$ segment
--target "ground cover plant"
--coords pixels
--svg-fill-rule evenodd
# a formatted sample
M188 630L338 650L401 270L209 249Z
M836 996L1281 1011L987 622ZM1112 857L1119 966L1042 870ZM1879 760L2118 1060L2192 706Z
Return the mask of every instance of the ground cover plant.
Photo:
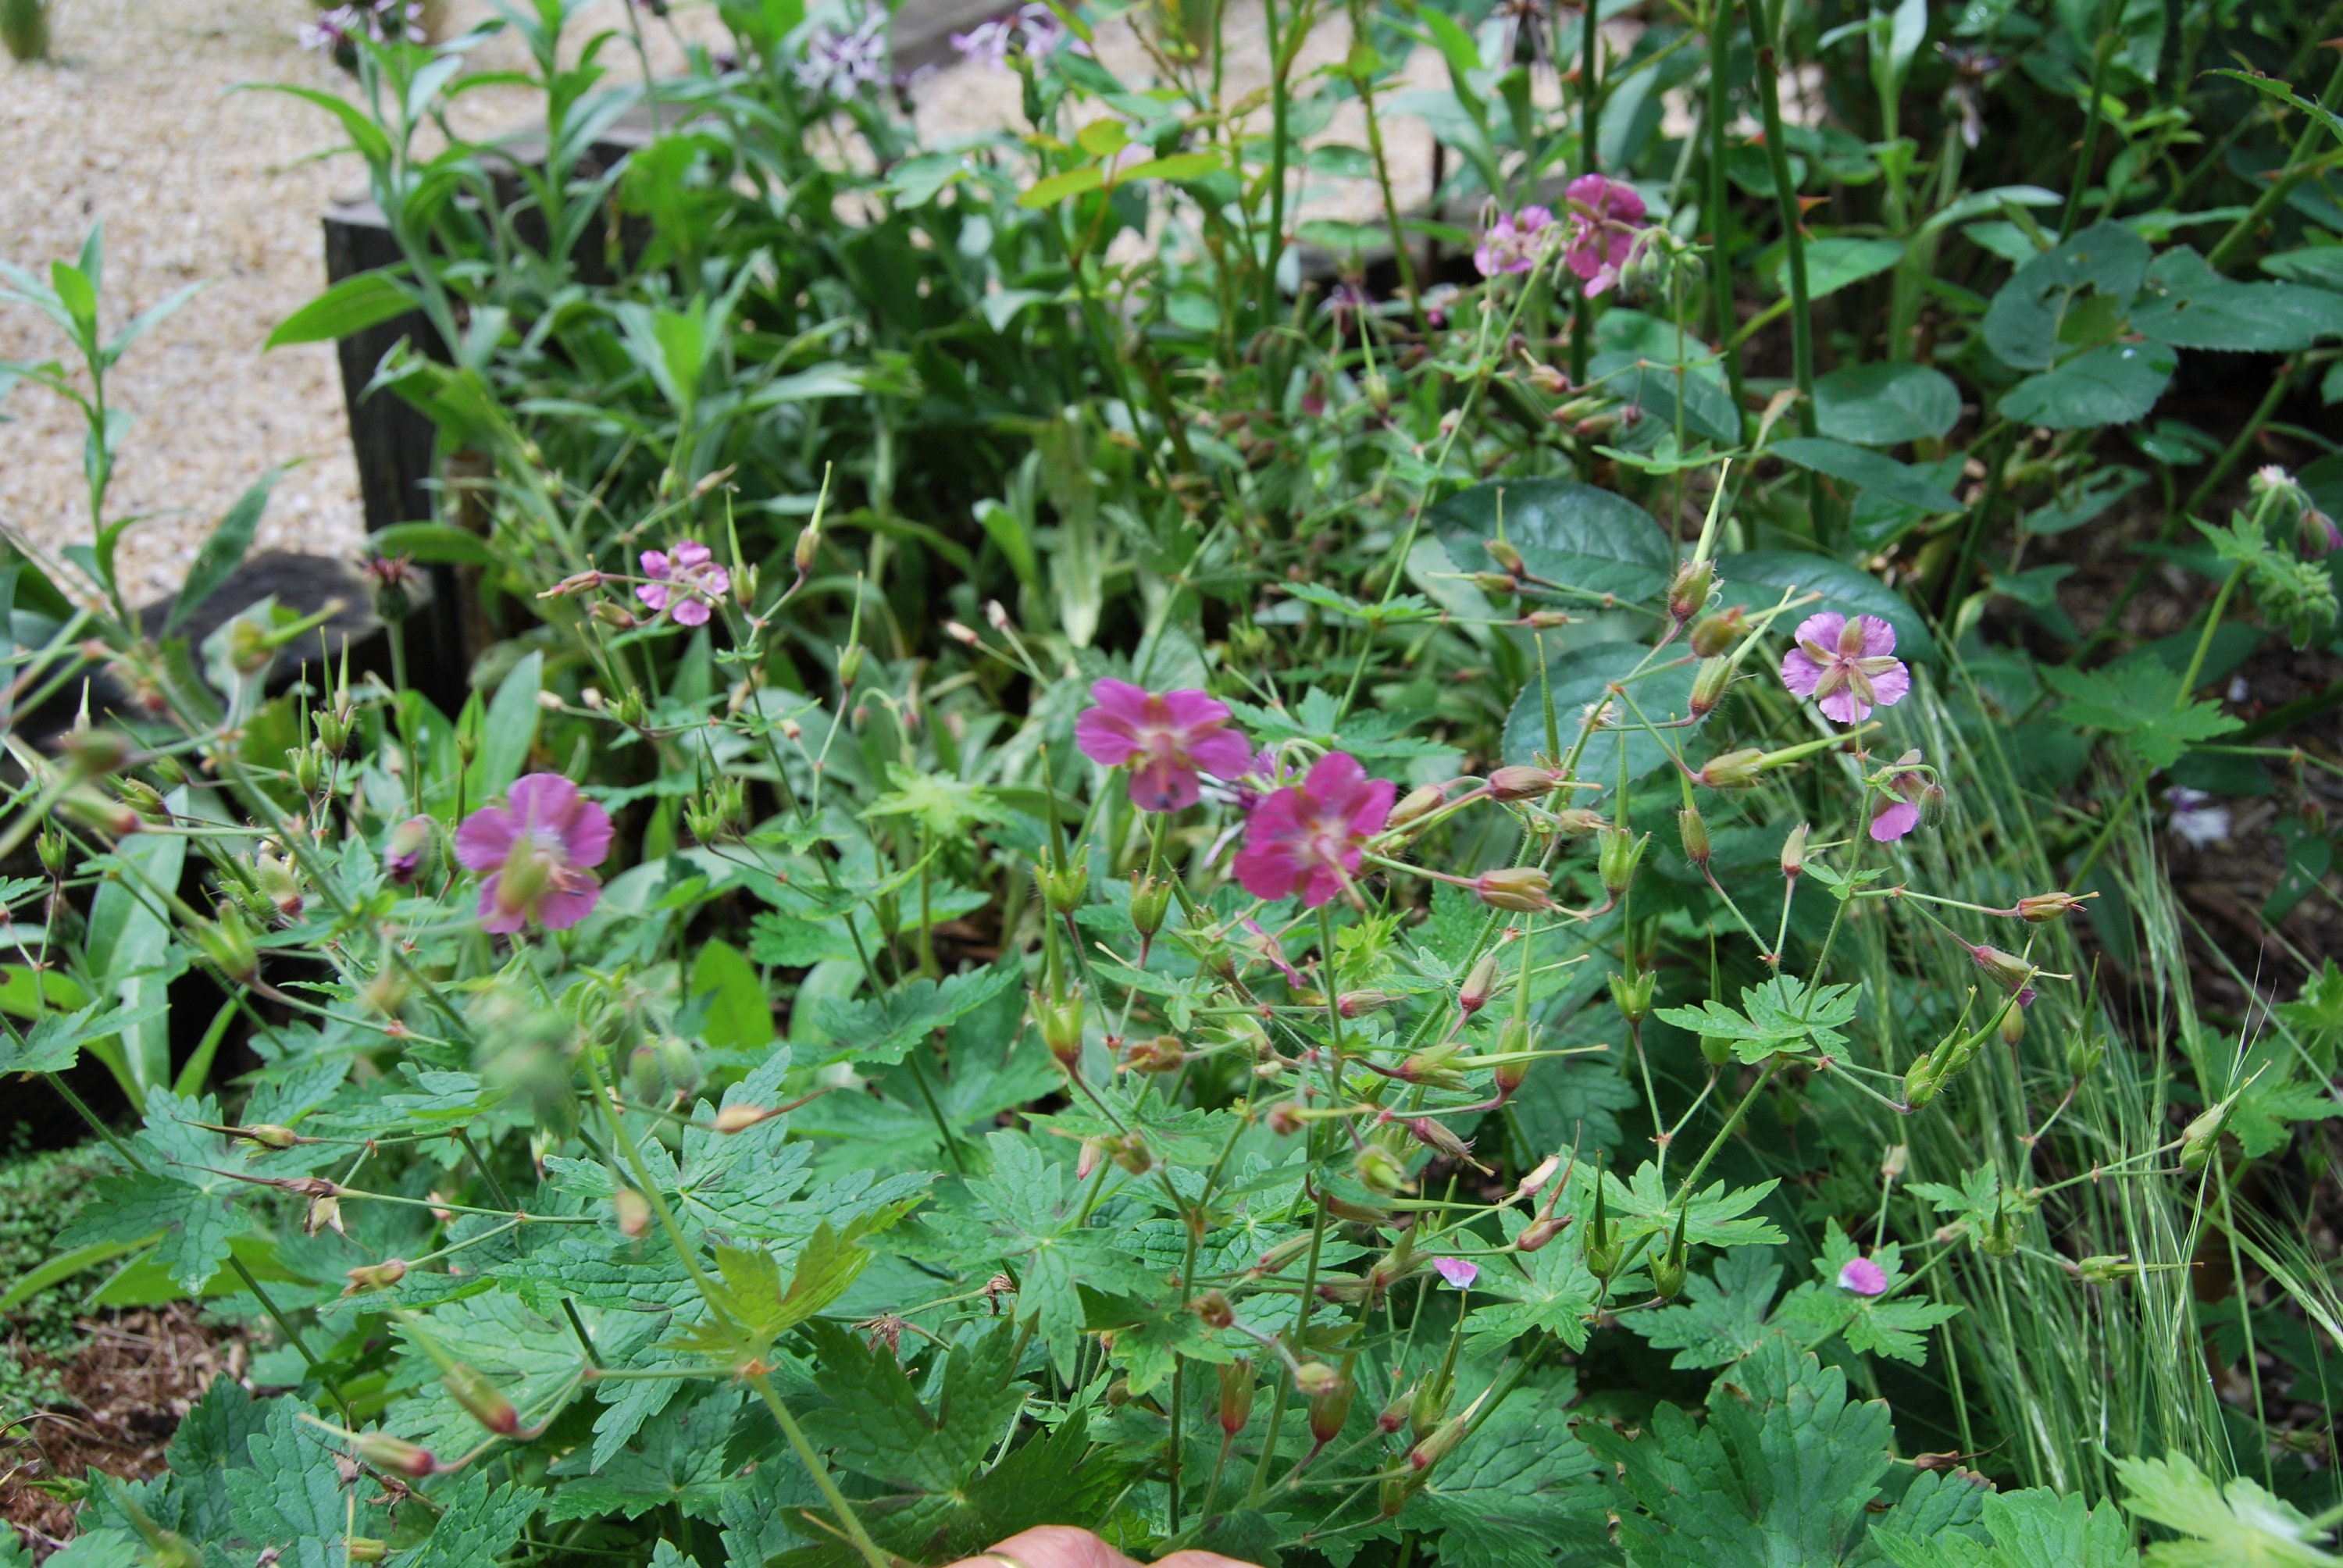
M2328 14L2279 5L1621 6L1605 28L1536 8L1267 7L1268 85L1235 92L1222 8L1022 10L962 41L1022 81L1025 130L918 146L865 15L726 0L731 49L652 89L624 68L661 7L594 31L582 4L511 6L546 107L545 161L523 166L449 129L475 35L434 46L328 15L364 106L317 94L405 252L289 318L282 342L420 314L377 382L432 416L446 459L442 510L379 539L385 672L317 648L319 620L264 600L193 647L177 627L229 578L268 495L261 477L155 630L116 591L106 371L150 321L107 314L102 246L0 280L60 331L60 361L11 371L88 413L91 543L1 565L17 714L104 678L51 745L12 730L5 1069L88 1111L107 1174L0 1311L65 1284L117 1302L197 1298L260 1348L188 1412L157 1477L50 1476L83 1512L58 1563L943 1563L1039 1523L1083 1525L1141 1557L1189 1545L1289 1564L2332 1562L2330 1129L2343 974L2327 956L2338 508L2324 404L2343 392L2343 215L2324 181L2343 151ZM2167 858L2262 800L2278 808L2261 910L2286 971L2222 967ZM407 683L418 563L456 568L488 640L454 715ZM1411 114L1443 142L1437 201L1394 190L1383 137ZM100 1062L137 1114L113 1126L68 1074ZM1144 80L1102 65L1110 28L1145 41ZM619 159L596 145L632 108L655 133ZM1395 85L1413 48L1444 62L1444 88ZM171 1007L213 1020L175 1051Z

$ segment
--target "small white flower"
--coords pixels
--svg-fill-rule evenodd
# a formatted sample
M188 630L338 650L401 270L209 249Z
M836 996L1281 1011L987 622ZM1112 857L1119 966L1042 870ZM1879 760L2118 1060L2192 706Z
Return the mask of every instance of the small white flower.
M2203 791L2177 786L2167 792L2172 809L2168 826L2173 834L2197 849L2227 840L2231 833L2231 816L2228 808L2213 804Z

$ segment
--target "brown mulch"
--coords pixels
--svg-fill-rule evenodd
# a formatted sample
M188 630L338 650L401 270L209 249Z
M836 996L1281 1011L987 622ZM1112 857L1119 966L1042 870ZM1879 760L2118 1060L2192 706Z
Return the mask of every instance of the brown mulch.
M242 1378L248 1357L243 1339L203 1324L185 1302L150 1310L134 1310L85 1320L77 1325L87 1338L70 1361L56 1367L75 1408L37 1413L0 1433L0 1516L41 1556L71 1534L74 1505L39 1484L50 1481L80 1481L92 1467L126 1479L146 1479L165 1469L165 1451L181 1418L220 1372Z

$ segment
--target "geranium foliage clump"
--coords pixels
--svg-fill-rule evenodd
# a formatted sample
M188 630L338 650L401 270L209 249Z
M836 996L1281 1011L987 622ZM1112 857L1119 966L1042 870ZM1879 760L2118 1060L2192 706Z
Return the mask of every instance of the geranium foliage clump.
M2320 184L2343 139L2331 103L2227 62L2308 70L2311 18L2185 6L1628 7L1611 30L1523 8L1266 6L1269 84L1239 89L1221 11L1024 8L960 35L971 66L1016 73L1024 129L922 147L885 72L880 12L721 0L728 46L645 79L663 12L541 0L442 45L334 22L357 97L322 95L403 256L304 307L271 341L317 342L407 319L372 386L429 417L442 466L435 510L376 538L373 644L318 640L337 612L230 598L269 481L226 515L159 618L124 600L106 376L154 316L103 330L101 251L0 276L80 360L7 368L87 415L91 542L0 560L14 731L0 856L19 960L0 975L0 1070L39 1078L103 1140L99 1184L23 1292L87 1286L92 1307L195 1299L252 1357L192 1407L151 1479L53 1478L81 1507L63 1564L943 1564L1038 1524L1080 1526L1142 1558L1189 1546L1295 1566L2328 1562L2330 1271L2315 1232L2343 978L2320 954L2237 1018L2218 1015L2162 858L2268 797L2285 863L2258 916L2278 927L2331 890L2320 742L2270 744L2343 704L2343 687L2254 707L2270 659L2334 651L2337 473L2299 418L2343 341L2343 216ZM500 81L542 99L538 162L458 136L452 101ZM1413 116L1440 140L1436 202L1395 195L1385 132ZM2228 413L2185 405L2189 379L2256 355L2269 390ZM425 618L472 638L468 670L412 668ZM501 31L528 67L490 74L470 55ZM1368 220L1324 216L1320 181L1351 189Z

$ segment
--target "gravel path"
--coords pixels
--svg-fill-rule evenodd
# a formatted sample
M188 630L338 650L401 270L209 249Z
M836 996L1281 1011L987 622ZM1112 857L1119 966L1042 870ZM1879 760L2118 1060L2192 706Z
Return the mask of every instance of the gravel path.
M283 94L231 91L244 83L284 82L351 95L348 76L296 45L310 0L52 0L53 62L0 69L0 255L43 275L50 259L74 256L91 225L105 225L106 323L110 328L192 281L210 286L133 349L109 379L113 403L136 416L110 494L110 515L151 514L126 537L119 558L127 595L135 603L172 594L216 518L269 465L288 464L260 528L256 547L348 556L362 548L363 527L337 370L330 345L259 351L275 325L323 286L318 216L332 198L364 186L354 158L317 159L337 133L322 111ZM89 538L78 412L38 388L19 387L0 410L0 519L48 549ZM1015 75L958 64L917 84L916 119L930 141L1019 122ZM0 360L46 361L65 349L46 319L25 307L0 306ZM1238 0L1228 25L1232 98L1267 75L1258 7ZM532 100L512 88L468 95L461 129L476 136L510 127L527 117ZM1400 119L1387 129L1403 197L1428 184L1429 142L1419 121ZM671 69L682 38L716 33L710 7L679 4L673 23L649 31L654 69ZM1126 26L1101 37L1101 56L1134 81L1150 73ZM1305 201L1304 211L1367 217L1373 208L1356 189ZM1347 41L1331 26L1311 40L1302 74L1338 57ZM499 39L472 55L474 70L518 65L517 40ZM598 0L579 27L621 25L620 0ZM449 20L460 28L488 13L480 0L455 0ZM1336 139L1360 141L1353 106L1329 130ZM603 56L615 72L630 71L634 55L623 44ZM1420 55L1410 76L1436 80Z

